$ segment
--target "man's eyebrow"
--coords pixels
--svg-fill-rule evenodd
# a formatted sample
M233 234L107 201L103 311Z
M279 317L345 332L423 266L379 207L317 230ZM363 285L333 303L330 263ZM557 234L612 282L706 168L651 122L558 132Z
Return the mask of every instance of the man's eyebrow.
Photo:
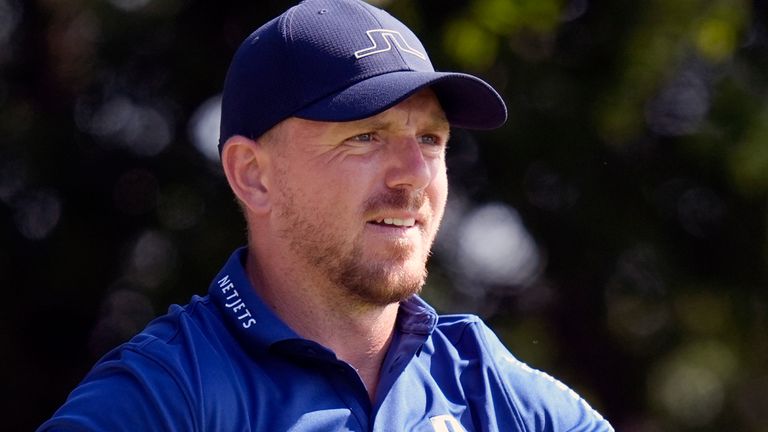
M435 114L434 116L433 114L430 124L430 126L434 128L443 128L450 129L450 123L445 116L446 115L440 114Z
M442 111L434 111L428 114L429 118L427 125L430 128L438 129L441 128L450 129L450 123L445 115Z
M372 119L363 119L358 121L361 127L373 129L386 129L390 128L398 122L390 120ZM450 129L450 123L444 115L440 114L431 115L426 125L428 129Z

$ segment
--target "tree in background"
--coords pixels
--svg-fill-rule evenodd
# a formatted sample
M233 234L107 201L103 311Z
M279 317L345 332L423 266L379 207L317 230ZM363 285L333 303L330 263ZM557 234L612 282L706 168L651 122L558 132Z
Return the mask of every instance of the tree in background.
M459 2L393 0L377 2L419 33L439 68L476 72L499 87L510 108L510 122L499 131L480 133L454 132L449 157L452 193L424 295L443 312L468 311L484 315L518 357L559 377L585 395L620 431L764 431L768 426L768 229L768 4L765 0L594 1L584 0L467 0ZM5 421L10 430L30 430L49 416L98 357L136 332L172 302L186 303L191 295L202 293L230 249L244 242L244 225L219 168L216 151L218 96L232 52L250 31L285 8L286 2L171 0L0 0L0 282L6 291L2 308L3 382L8 385Z

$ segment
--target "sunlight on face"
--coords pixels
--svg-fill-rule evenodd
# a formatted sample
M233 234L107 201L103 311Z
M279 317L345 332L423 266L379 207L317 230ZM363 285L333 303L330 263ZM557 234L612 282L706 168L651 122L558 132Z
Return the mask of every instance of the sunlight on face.
M274 211L272 218L283 239L288 243L293 254L319 277L366 303L382 305L400 301L419 291L426 278L426 262L443 213L447 194L447 184L444 153L450 127L432 90L423 90L388 110L364 120L339 123L318 122L292 118L284 122L274 144L276 160Z

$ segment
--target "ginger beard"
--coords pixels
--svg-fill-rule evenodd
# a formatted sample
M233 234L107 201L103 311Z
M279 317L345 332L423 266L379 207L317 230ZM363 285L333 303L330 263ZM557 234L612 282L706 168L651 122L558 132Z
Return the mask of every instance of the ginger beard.
M323 217L323 209L307 205L307 200L297 200L297 194L281 180L281 199L275 202L275 210L284 224L280 230L281 237L288 242L291 252L309 265L326 280L366 305L382 306L402 301L419 292L424 284L427 276L426 264L444 208L440 207L435 211L429 210L421 224L417 225L420 235L420 246L406 239L391 242L371 257L365 251L363 230L351 240L345 240L348 236L343 232L347 227L323 223L333 217ZM424 192L411 192L401 189L393 189L375 196L365 202L361 214L365 215L385 210L422 210L428 198ZM296 205L299 201L305 205Z

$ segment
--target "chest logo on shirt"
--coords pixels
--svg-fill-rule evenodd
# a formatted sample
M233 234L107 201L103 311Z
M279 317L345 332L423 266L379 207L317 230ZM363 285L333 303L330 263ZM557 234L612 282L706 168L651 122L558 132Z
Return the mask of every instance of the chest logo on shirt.
M435 432L466 432L466 431L458 420L452 416L448 414L431 417L430 420L431 424Z

